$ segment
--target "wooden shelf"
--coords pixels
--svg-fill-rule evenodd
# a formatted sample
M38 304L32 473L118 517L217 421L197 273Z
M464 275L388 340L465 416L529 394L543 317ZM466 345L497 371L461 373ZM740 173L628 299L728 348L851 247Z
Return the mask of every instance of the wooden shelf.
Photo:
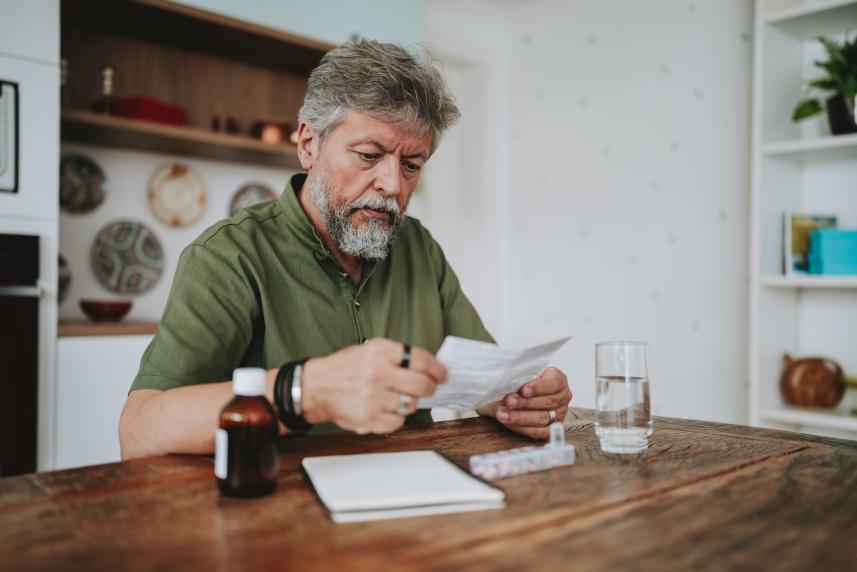
M807 40L811 40L820 35L828 35L838 33L844 29L848 29L850 24L857 22L857 0L815 0L795 7L770 13L764 16L764 24L775 26L794 37Z
M854 158L857 154L857 134L851 135L842 135L816 139L787 141L764 144L762 148L762 154L769 157L782 157L802 160L814 158Z
M194 127L181 127L99 114L87 111L66 110L62 112L61 140L95 145L117 147L163 153L173 153L190 156L228 161L299 169L300 165L297 156L297 148L293 145L276 145L268 144L246 136L215 133Z
M765 277L761 278L760 282L763 287L769 288L802 289L857 289L857 276L821 276L801 275L799 276L779 276Z
M100 323L88 322L67 322L58 324L57 333L58 337L106 336L135 335L154 335L159 325L155 322L130 322L108 323L104 322Z
M852 415L846 410L841 409L825 410L784 406L760 411L759 415L762 420L770 422L793 424L809 427L840 430L857 432L857 416Z

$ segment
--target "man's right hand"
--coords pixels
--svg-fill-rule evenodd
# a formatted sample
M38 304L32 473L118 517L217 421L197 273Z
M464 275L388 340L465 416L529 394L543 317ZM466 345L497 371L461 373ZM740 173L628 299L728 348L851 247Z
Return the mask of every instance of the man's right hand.
M413 398L408 414L416 410L419 397L433 396L437 384L447 382L447 368L428 351L416 347L412 348L409 368L399 367L403 354L403 344L388 339L376 338L358 346L351 346L327 356L311 359L304 364L302 376L302 407L304 416L310 424L331 421L341 428L361 434L392 432L402 426L405 417L395 412L400 403L400 395L405 394Z

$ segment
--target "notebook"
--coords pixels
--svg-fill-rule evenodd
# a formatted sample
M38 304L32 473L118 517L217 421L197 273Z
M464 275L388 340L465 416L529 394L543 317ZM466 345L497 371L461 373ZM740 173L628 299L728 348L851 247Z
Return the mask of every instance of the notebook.
M303 458L302 465L313 485L318 496L335 522L345 523L502 508L506 506L504 492L473 477L435 451L409 451L405 452L309 457Z

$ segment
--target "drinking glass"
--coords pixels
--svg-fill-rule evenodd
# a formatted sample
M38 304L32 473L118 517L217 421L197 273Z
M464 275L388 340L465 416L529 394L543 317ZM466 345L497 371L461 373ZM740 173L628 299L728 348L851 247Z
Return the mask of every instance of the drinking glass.
M604 342L596 344L596 410L595 431L600 441L602 451L609 453L630 454L645 452L648 444L648 438L652 433L652 425L647 358L648 348L646 342Z

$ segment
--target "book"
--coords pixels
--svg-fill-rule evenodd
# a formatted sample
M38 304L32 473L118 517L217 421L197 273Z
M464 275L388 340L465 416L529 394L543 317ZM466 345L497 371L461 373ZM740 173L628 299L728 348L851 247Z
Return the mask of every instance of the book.
M505 507L505 492L474 477L435 451L426 450L401 452L309 457L303 459L302 466L320 499L336 523L356 522L501 508Z
M789 275L799 272L808 272L808 257L810 238L811 233L818 229L835 228L837 224L837 217L833 215L798 213L786 209L783 219L783 274Z

